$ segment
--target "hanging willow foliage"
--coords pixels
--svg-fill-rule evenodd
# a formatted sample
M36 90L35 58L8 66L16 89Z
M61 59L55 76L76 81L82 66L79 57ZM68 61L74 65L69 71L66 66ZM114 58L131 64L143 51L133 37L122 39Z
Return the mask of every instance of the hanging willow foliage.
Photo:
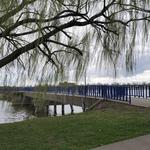
M41 0L0 0L0 56L1 54L0 63L0 68L4 67L7 71L4 73L12 72L12 69L16 70L19 79L25 79L28 77L36 79L37 81L54 79L57 80L61 78L68 68L74 68L76 71L76 76L77 78L82 75L88 65L90 49L91 45L94 45L94 52L99 51L98 57L97 61L101 62L104 60L107 64L111 64L115 67L120 56L123 54L127 69L129 71L133 69L134 59L134 48L137 42L138 37L142 37L141 43L144 45L148 39L150 12L150 1L148 0L140 1L142 0Z

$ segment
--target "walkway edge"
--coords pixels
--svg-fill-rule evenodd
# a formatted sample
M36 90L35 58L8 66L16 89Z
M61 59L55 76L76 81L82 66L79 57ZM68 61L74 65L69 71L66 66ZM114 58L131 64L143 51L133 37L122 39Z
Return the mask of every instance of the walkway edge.
M150 150L150 134L148 135L141 136L134 138L118 142L111 144L106 145L92 149L90 150Z

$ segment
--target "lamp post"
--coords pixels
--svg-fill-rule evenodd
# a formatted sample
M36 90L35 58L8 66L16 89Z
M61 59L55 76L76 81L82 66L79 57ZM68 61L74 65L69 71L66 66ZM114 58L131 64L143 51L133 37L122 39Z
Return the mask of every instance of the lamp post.
M84 95L85 93L84 97L85 95L83 102L83 111L86 111L86 100L87 92L86 83L87 85L86 80L86 69L85 71L84 82L85 86L84 84L85 88L84 91L85 89Z

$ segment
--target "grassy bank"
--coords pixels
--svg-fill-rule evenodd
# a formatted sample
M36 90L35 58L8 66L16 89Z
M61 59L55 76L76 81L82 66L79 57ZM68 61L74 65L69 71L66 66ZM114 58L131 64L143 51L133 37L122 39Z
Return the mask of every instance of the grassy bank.
M81 114L69 116L60 117L44 118L37 119L16 123L10 124L0 125L0 150L60 150L81 150L93 148L102 145L129 138L135 137L136 136L150 133L150 110L148 109L127 106L127 105L111 103L104 103L101 109L88 112Z

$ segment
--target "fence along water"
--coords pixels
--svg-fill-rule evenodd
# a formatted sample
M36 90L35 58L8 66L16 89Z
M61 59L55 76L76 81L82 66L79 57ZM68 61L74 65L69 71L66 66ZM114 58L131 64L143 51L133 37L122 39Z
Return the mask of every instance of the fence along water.
M115 85L86 85L81 85L79 86L73 86L63 87L61 86L49 87L48 92L58 94L65 94L69 96L74 96L72 95L80 96L93 97L98 98L98 97L106 99L112 99L117 100L130 102L131 100L131 96L130 91L129 93L130 88L129 86Z
M68 96L76 96L93 97L98 98L98 97L106 99L110 99L114 100L125 101L131 103L131 98L134 97L142 98L146 98L146 99L150 97L150 86L148 85L85 85L78 85L74 86L49 86L47 92L51 93L67 95ZM22 87L8 88L1 87L0 89L1 93L3 91L11 91L9 90L18 91L24 91L31 92L35 91L35 87Z

